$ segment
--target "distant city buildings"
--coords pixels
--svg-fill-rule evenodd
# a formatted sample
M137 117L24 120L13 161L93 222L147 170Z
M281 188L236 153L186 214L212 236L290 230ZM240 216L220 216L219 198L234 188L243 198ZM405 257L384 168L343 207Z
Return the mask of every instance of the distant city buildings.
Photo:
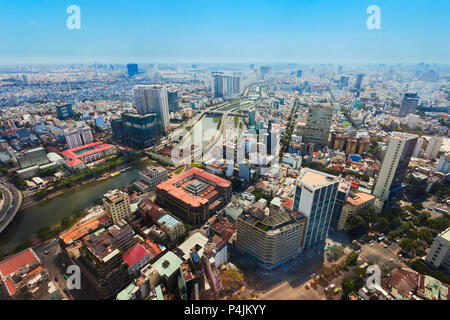
M131 77L132 77L138 74L138 64L134 64L130 63L131 64L127 64L127 68L128 76Z

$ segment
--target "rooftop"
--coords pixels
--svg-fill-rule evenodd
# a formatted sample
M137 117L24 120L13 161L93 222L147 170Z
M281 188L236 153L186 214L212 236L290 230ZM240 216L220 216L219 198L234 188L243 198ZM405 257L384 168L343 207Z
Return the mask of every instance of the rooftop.
M298 178L298 181L305 185L315 189L323 187L333 183L337 181L338 177L318 171L307 168L303 168L305 169L302 169Z
M165 254L153 264L153 266L157 271L160 275L162 277L166 276L169 277L178 270L179 270L181 265L183 261L174 253L171 251L169 251Z
M355 194L351 195L347 198L347 202L353 205L354 206L358 206L374 199L375 199L375 196L362 192L356 192Z
M137 263L139 261L143 259L148 253L146 249L140 244L135 244L134 246L129 249L125 252L124 253L122 257L124 262L128 264L130 267Z

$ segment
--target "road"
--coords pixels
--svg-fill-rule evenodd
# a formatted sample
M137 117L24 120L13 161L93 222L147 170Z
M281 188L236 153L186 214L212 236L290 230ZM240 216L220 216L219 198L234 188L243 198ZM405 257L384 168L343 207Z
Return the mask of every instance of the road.
M3 198L3 205L0 211L0 233L11 223L18 211L23 202L23 198L21 192L13 186L5 181L0 180L0 188Z
M401 257L398 256L399 249L397 244L395 243L391 245L386 248L382 245L385 243L378 243L377 241L373 241L372 245L368 244L362 244L361 249L360 258L366 262L370 262L379 265L382 270L385 268L389 268L389 269L406 267Z

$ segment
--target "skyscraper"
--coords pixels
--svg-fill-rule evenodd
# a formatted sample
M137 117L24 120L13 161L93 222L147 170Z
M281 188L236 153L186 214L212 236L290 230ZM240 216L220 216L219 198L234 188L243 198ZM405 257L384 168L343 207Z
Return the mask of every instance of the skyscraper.
M233 98L241 93L240 76L235 76L225 75L221 72L215 72L212 74L213 78L212 90L215 98L222 98L226 99Z
M255 109L251 109L249 112L249 125L250 127L254 127L256 124L256 111Z
M134 88L135 102L135 107L139 114L144 115L150 113L157 113L162 130L164 134L168 132L170 124L169 114L168 95L166 88L162 86L158 85L139 85Z
M339 183L338 177L307 168L305 168L300 171L299 177L297 178L293 210L298 212L308 218L306 233L304 240L304 248L306 249L318 246L324 243L327 236L330 225L336 199Z
M364 75L365 74L358 74L356 77L355 85L355 89L359 91L361 88L362 82Z
M384 201L387 200L391 192L394 192L403 185L403 181L410 159L412 155L419 136L411 134L398 132L393 132L385 155L383 161L382 165L373 194Z
M303 130L303 136L306 143L312 143L317 144L322 146L326 146L328 142L329 135L331 122L333 113L333 109L331 105L327 104L315 104L309 106L308 111L306 127Z
M151 146L159 140L161 136L161 127L159 124L159 119L157 113L150 113L145 115L131 114L123 113L121 121L115 120L112 125L114 137L123 140L129 145L140 148L146 148Z
M399 117L406 117L406 115L415 113L419 102L419 98L417 94L418 93L405 93L402 101L399 113Z
M441 148L443 141L443 137L435 136L437 137L432 137L428 143L428 145L425 152L425 157L427 160L431 160L436 158Z
M176 112L179 110L178 97L178 91L176 90L169 90L168 93L168 102L169 112Z
M138 74L138 64L128 64L127 67L127 69L129 77L133 77L134 75Z
M297 70L296 74L297 78L301 78L303 73L303 71L301 70Z

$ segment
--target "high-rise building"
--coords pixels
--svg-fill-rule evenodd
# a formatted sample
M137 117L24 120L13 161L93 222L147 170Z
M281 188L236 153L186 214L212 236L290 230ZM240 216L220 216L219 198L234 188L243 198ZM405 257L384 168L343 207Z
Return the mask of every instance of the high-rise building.
M92 131L92 129L88 127L81 127L83 128L67 129L64 131L64 135L69 149L88 144L93 142L94 141Z
M436 237L430 250L425 260L435 268L442 268L445 272L450 273L450 227Z
M419 102L419 98L417 94L418 93L405 93L401 104L399 113L399 117L405 117L409 114L414 114L416 111Z
M129 77L133 77L133 76L138 74L138 64L127 64L127 70Z
M249 112L249 125L250 127L254 127L256 124L256 111L255 109L251 109Z
M418 138L416 145L413 152L412 157L413 157L417 158L419 155L422 149L422 146L425 140L422 138Z
M72 106L71 104L67 104L65 105L57 106L56 108L57 112L57 116L59 120L64 120L70 118L72 118L74 114L73 111Z
M296 74L297 78L301 78L303 73L303 71L301 70L297 70Z
M268 66L261 66L260 69L260 75L261 79L264 79L266 75L270 73L272 71L272 67Z
M425 152L425 158L428 160L436 159L437 156L440 150L443 143L443 137L435 136L436 137L432 137L428 143L428 145Z
M108 192L104 195L103 202L105 208L107 213L115 225L118 222L122 219L127 218L131 216L131 212L129 198L128 194L117 189Z
M391 192L395 191L403 185L403 181L410 159L412 155L419 136L411 134L398 132L393 132L385 155L383 161L373 193L374 195L384 201L387 200Z
M131 113L123 113L121 119L112 119L111 124L114 138L118 139L131 146L138 148L147 148L153 145L161 138L162 134L157 113L153 113L142 115Z
M168 102L169 112L176 112L179 110L178 97L178 91L176 90L169 90L168 93Z
M303 131L303 137L306 143L312 143L324 146L328 144L329 135L333 112L333 107L328 104L315 104L308 107L307 123Z
M348 87L349 81L349 77L345 76L341 76L340 80L339 81L339 85L338 83L339 89L341 89L342 91L343 88Z
M158 85L139 85L134 88L135 102L135 107L139 114L144 115L151 113L157 113L162 130L164 134L168 132L170 124L169 112L168 97L167 89L165 87Z
M360 89L361 91L361 87L364 76L364 74L357 74L355 82L355 89L359 91Z
M441 157L440 158L438 163L436 167L436 170L445 174L450 173L450 154L448 154Z
M339 220L340 220L343 208L346 202L351 189L351 186L349 182L345 181L340 181L337 194L331 222L331 226L333 229L337 229L339 224Z
M297 180L293 207L293 211L297 211L308 219L306 234L304 241L304 248L307 249L324 244L327 236L330 225L339 186L339 181L338 177L307 168L301 170Z
M215 72L212 74L213 78L212 90L215 98L220 98L229 99L234 97L240 94L241 90L240 77L238 76L225 75L221 72Z
M236 243L237 249L241 252L250 254L257 259L260 265L267 269L272 269L289 260L296 257L301 251L303 243L307 221L306 217L297 212L293 212L281 206L281 200L277 197L270 203L270 208L260 202L254 204L239 215L237 219L237 239Z

